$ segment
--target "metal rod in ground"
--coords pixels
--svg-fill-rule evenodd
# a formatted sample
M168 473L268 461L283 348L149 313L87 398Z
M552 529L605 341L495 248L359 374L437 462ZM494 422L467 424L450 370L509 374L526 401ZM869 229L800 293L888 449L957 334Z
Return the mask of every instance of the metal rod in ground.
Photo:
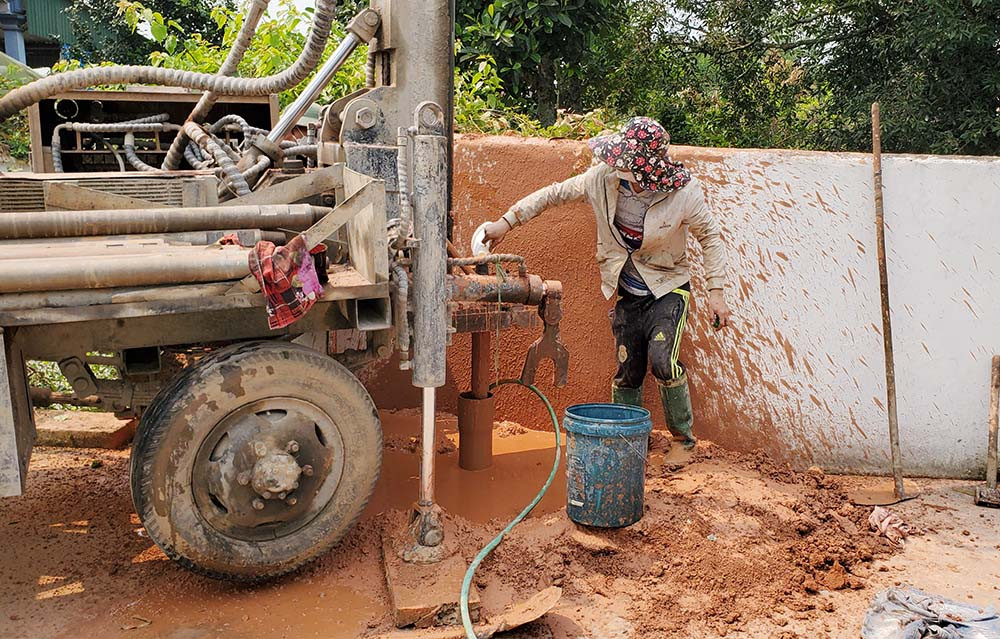
M434 504L434 467L435 461L434 456L436 451L435 440L435 402L436 388L423 388L422 427L422 450L420 474L420 491L419 498L421 506L429 506Z
M987 488L993 491L997 490L998 458L998 409L1000 409L1000 355L995 355L992 359L991 386L990 413L987 461L987 475L986 480Z
M886 255L881 152L881 132L879 103L872 103L873 178L877 244L877 253L879 276L884 348L888 420L891 452L891 459L895 498L900 499L905 497L898 427L897 404L891 322Z

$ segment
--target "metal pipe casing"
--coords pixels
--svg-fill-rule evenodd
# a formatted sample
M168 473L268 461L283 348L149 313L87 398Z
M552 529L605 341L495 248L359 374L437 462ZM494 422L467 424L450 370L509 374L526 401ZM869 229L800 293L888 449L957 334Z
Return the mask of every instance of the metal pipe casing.
M37 250L45 250L49 247L84 244L91 244L112 246L124 243L143 243L141 242L184 245L213 245L226 235L236 235L241 246L252 246L261 241L268 241L279 245L285 243L286 235L280 231L262 231L258 229L220 229L216 230L169 233L74 237L20 239L0 240L0 252L23 247L33 247Z
M333 209L302 204L287 205L249 205L225 207L126 209L79 211L52 211L0 213L0 239L22 239L143 233L165 233L236 228L305 230Z
M457 302L472 302L528 304L535 307L545 298L546 284L538 275L529 274L524 277L509 275L503 278L493 275L448 275L448 284L449 300Z
M174 247L173 251L155 254L119 256L43 258L4 261L3 275L0 279L0 293L8 293L136 286L217 281L238 279L249 274L248 249L232 247L182 249Z
M411 295L414 309L413 343L414 347L413 368L413 385L425 388L444 386L446 379L446 348L449 323L446 280L447 272L446 226L448 206L447 185L448 157L447 138L442 135L417 135L414 139L413 153L414 229L419 244L415 250Z

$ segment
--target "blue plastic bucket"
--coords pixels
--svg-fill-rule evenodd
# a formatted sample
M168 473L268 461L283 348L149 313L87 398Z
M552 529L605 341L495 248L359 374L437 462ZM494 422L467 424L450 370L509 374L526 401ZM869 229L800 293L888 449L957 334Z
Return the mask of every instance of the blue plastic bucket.
M638 521L643 516L645 468L648 439L652 429L650 412L642 408L624 405L592 403L573 406L566 410L563 424L566 432L567 514L575 522L588 526L612 528L628 526Z

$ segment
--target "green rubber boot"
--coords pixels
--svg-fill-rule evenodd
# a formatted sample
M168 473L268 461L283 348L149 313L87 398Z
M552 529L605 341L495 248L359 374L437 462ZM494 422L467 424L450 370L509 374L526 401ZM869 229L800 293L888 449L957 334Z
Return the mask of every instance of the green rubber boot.
M620 388L612 384L612 402L616 404L642 407L642 387L634 389L628 388Z
M693 418L691 401L686 373L679 378L665 383L658 382L659 389L668 428L673 435L683 437L683 445L685 449L693 449L697 442L692 431Z

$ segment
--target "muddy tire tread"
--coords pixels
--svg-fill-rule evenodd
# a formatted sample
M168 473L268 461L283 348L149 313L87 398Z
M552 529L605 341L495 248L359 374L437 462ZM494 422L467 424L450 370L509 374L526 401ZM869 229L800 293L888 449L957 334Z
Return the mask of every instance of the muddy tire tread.
M168 557L193 573L219 580L248 584L271 580L296 571L331 550L356 524L372 495L381 472L382 457L381 453L382 437L381 428L378 433L378 448L372 481L365 488L363 502L339 534L327 538L285 564L257 574L226 572L208 569L178 552L172 545L164 544L160 540L170 539L169 531L160 530L156 518L150 516L153 506L148 497L152 489L152 472L136 473L139 468L149 468L168 429L162 426L165 416L183 407L177 402L194 378L242 357L264 350L289 353L294 357L312 360L323 358L335 374L350 384L361 384L346 367L335 360L308 348L289 343L269 341L251 341L226 347L207 356L187 368L159 392L142 416L134 439L130 464L130 485L134 507L150 538ZM365 398L372 412L377 414L374 404L366 393Z

